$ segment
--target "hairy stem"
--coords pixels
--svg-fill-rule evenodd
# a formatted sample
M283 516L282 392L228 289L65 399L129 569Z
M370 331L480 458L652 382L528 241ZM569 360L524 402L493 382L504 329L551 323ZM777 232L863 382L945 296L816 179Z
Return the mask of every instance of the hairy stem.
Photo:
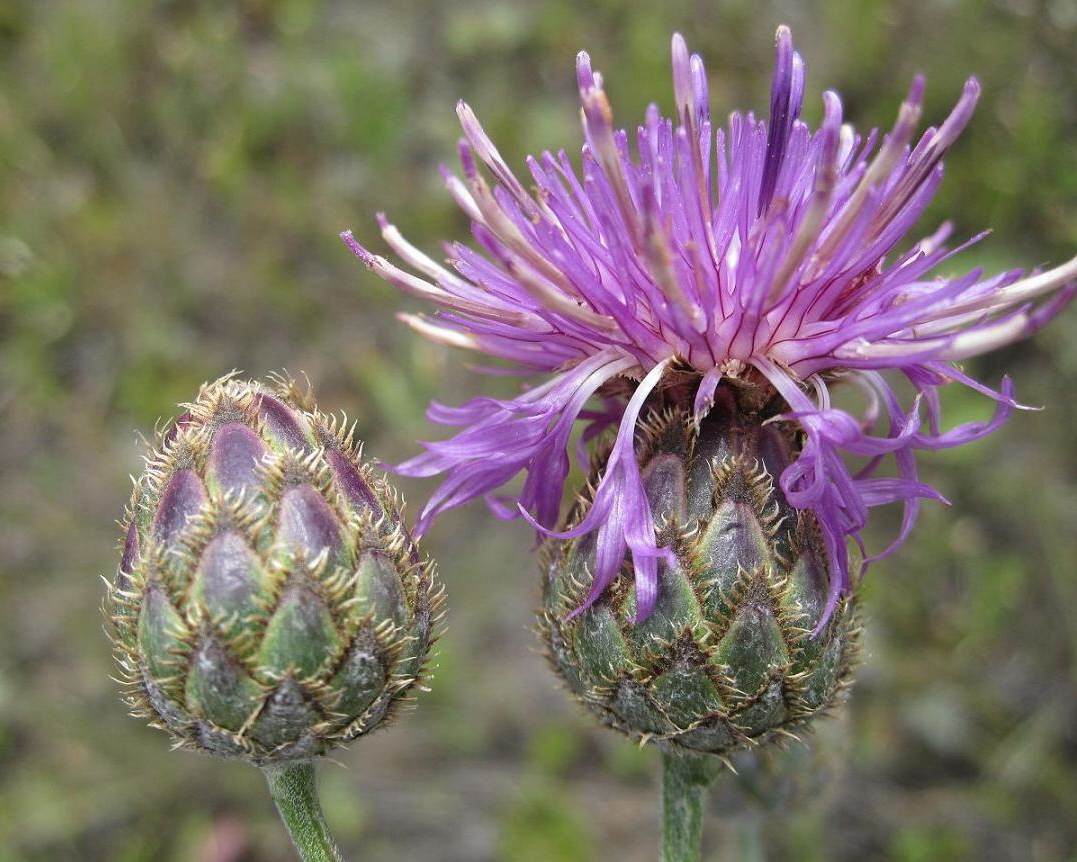
M317 795L313 760L307 760L263 767L276 807L303 862L343 862L343 858L328 829Z
M662 793L663 823L660 862L699 862L701 855L702 823L707 791L717 776L720 767L708 756L672 751L662 751L663 771Z

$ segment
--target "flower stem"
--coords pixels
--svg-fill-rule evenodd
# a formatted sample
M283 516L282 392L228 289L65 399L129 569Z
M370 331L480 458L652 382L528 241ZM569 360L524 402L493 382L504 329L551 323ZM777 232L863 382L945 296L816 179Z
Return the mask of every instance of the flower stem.
M307 760L263 767L276 807L303 862L343 862L343 858L328 829L317 795L313 760Z
M662 795L663 821L660 862L699 862L701 855L702 823L707 791L718 775L719 765L709 756L671 751L662 751L663 771Z

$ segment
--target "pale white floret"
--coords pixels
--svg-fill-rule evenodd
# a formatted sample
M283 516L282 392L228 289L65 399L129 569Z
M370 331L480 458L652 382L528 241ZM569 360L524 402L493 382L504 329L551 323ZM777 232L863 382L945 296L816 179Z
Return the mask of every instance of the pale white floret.
M425 316L405 313L400 313L395 316L402 322L421 335L437 343L449 346L473 350L480 349L478 341L475 337L459 331L438 325Z

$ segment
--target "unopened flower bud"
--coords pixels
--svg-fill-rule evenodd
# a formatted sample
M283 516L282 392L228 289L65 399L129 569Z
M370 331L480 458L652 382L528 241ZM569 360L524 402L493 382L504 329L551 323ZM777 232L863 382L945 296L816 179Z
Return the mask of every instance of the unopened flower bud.
M344 420L319 413L310 393L281 378L268 385L225 377L207 386L160 438L135 486L124 528L122 560L106 601L117 657L134 711L173 735L178 746L245 760L261 766L312 757L384 725L421 677L442 604L433 564L422 559L402 524L398 497L365 462Z

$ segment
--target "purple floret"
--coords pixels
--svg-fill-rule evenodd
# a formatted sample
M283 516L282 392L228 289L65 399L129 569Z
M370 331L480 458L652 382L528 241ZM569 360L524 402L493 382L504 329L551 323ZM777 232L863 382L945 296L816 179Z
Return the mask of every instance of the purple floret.
M640 620L655 606L658 564L670 553L656 544L652 515L636 464L633 439L644 402L674 368L697 372L696 418L705 414L721 379L766 379L785 400L807 439L800 455L779 479L789 503L817 514L830 556L830 598L819 629L852 583L847 540L860 544L869 508L896 502L905 506L902 526L894 544L867 562L890 554L908 537L921 499L944 499L917 476L915 452L963 445L997 430L1016 405L1009 379L996 391L967 377L953 363L1027 337L1056 315L1074 296L1077 259L1045 272L931 276L938 266L970 243L950 249L948 223L901 254L893 249L926 209L942 178L942 157L968 124L980 89L970 78L949 117L914 140L922 109L924 80L916 77L889 133L859 136L843 122L839 95L823 93L823 120L815 132L800 120L806 70L786 27L778 29L769 122L734 112L724 128L711 127L705 68L680 35L673 36L674 119L651 106L634 137L615 128L602 80L583 52L576 61L585 141L578 172L564 152L527 158L533 195L510 170L468 106L460 103L462 177L443 171L449 192L470 218L477 250L454 242L446 268L413 246L382 216L382 235L410 272L365 249L347 232L341 236L368 267L397 287L440 306L434 316L400 315L405 322L430 339L504 359L521 372L548 378L512 400L476 398L457 408L431 405L431 420L463 429L398 468L409 476L446 475L418 519L420 535L444 511L481 496L504 519L524 514L543 534L565 538L596 533L596 566L587 608L616 576L627 553L632 555ZM570 532L554 533L569 469L569 441L576 422L586 422L583 444L616 425L616 439L589 511ZM937 389L950 381L966 385L998 402L993 419L943 431ZM830 385L850 381L867 396L865 415L857 417L831 404ZM917 394L907 408L882 373L896 369ZM522 471L527 475L520 495L505 497L493 493ZM617 379L633 381L634 395L610 398L608 384ZM853 472L844 456L867 462Z

